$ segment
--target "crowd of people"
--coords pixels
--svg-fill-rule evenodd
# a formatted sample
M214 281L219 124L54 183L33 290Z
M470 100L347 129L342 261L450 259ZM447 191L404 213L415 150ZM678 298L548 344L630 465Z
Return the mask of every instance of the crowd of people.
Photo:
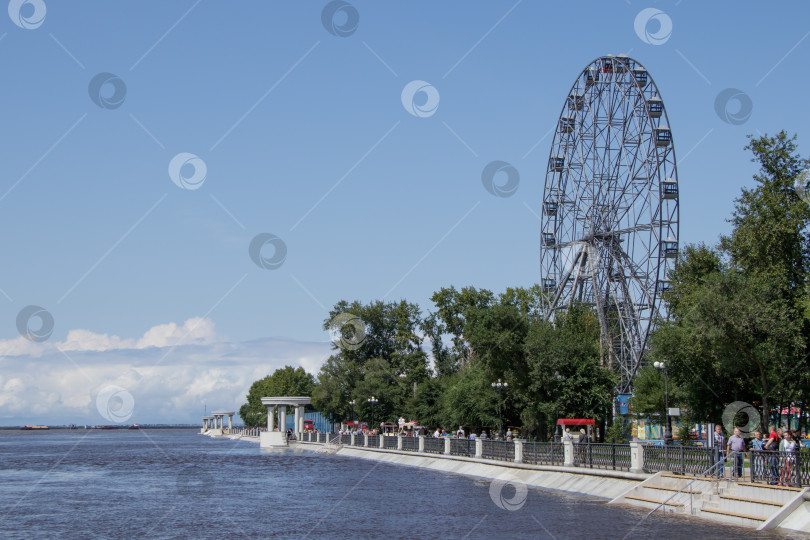
M474 440L478 439L487 440L499 440L512 441L516 434L509 427L505 433L501 433L497 430L489 430L483 429L477 434L473 429L468 435L464 430L463 426L459 426L458 430L448 430L437 427L432 433L426 428L420 426L414 430L405 429L404 425L400 425L399 429L386 432L385 424L381 423L379 428L369 429L366 425L340 426L339 435L364 435L375 436L381 433L388 435L406 436L417 436L421 435L436 438L452 438Z
M713 439L717 462L717 468L716 475L722 477L724 473L725 458L733 458L733 476L739 478L743 476L744 455L746 451L750 451L750 464L752 477L767 479L770 485L790 486L796 483L797 468L796 467L797 455L801 448L800 439L796 431L778 428L772 428L766 440L760 431L754 432L754 436L748 444L738 428L734 428L734 434L726 440L722 427L718 425L715 429Z

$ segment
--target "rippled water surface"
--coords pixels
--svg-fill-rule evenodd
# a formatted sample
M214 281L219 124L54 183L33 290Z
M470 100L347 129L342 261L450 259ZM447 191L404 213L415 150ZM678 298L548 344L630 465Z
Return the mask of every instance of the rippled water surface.
M220 538L224 537L403 538L715 538L782 538L774 533L762 533L678 517L656 515L641 523L646 511L606 505L604 500L533 490L515 504L516 510L503 510L492 500L489 481L355 459L290 450L262 452L255 443L208 438L190 430L147 430L81 431L54 430L46 432L0 431L0 536L7 538ZM501 493L506 500L515 500L514 488L506 486Z

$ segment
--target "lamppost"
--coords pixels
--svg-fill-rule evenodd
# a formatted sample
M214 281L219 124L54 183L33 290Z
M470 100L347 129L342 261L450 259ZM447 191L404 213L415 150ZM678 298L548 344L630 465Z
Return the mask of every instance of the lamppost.
M668 397L668 376L665 364L664 362L657 362L657 361L653 364L656 369L660 369L664 373L665 379L665 397L666 419L664 439L665 439L665 444L672 444L672 438L670 418L669 412Z
M377 402L378 404L378 399L373 396L366 401L371 404L372 410L372 427L375 426L374 419L374 406Z
M351 409L352 412L351 417L352 422L354 422L354 407L356 403L356 401L355 400L351 400L348 404L350 405Z
M499 420L499 435L502 436L502 416L501 412L502 392L507 386L508 388L508 383L500 381L502 380L498 378L497 382L494 382L490 385L497 390L499 398L498 404Z

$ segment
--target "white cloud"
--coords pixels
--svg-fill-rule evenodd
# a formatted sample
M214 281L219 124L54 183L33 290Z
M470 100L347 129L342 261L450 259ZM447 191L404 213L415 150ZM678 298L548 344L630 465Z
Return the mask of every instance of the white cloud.
M96 408L96 398L103 389L113 385L121 387L133 396L134 409L127 423L199 423L204 410L226 409L238 411L252 382L286 365L300 366L314 375L331 352L330 342L316 343L271 338L244 342L230 342L217 334L210 319L192 318L179 325L174 323L162 324L149 329L140 338L124 338L83 329L70 330L64 342L31 343L23 338L0 341L0 425L16 425L30 423L61 424L110 424Z

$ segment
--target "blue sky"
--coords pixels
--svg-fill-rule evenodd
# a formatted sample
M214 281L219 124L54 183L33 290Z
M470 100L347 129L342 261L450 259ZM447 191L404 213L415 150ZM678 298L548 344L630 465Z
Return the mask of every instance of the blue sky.
M118 337L126 344L80 345L70 350L125 351L156 327L205 319L210 334L196 336L195 347L226 343L301 343L301 357L268 349L266 360L243 354L245 374L291 361L317 371L316 355L328 355L328 334L320 329L328 308L340 300L409 299L429 310L431 293L443 286L475 286L497 290L536 283L539 272L539 209L553 129L571 84L590 61L601 55L626 53L647 67L664 97L679 162L681 242L713 242L727 230L734 199L755 171L744 148L747 134L797 132L802 150L810 111L803 98L808 79L810 5L787 1L778 8L753 2L450 2L350 2L360 19L355 30L342 37L328 32L321 20L326 1L218 3L210 0L159 2L37 2L47 8L40 25L35 3L22 4L23 29L9 16L0 20L1 117L0 244L5 254L0 297L0 389L15 379L16 409L0 398L0 423L18 421L31 396L53 401L55 409L77 390L39 387L36 376L48 364L70 372L85 367L57 350L20 348L16 317L26 305L40 305L54 316L50 344L68 344L71 330ZM201 396L166 413L169 391L139 398L137 382L128 382L144 422L195 417ZM507 161L520 172L520 185L512 197L494 197L481 185L481 170L493 160ZM277 269L259 268L247 253L252 238L263 233L275 234L287 247L287 257ZM437 109L423 118L410 114L402 104L401 91L414 79L429 82L440 96ZM203 183L188 191L173 183L168 171L173 157L184 152L198 156L208 170ZM715 98L728 87L742 90L754 104L749 118L735 126L715 112ZM92 101L87 86L98 73L112 73L126 86L123 102L104 109ZM647 7L660 10L673 28L658 44L646 43L633 27L637 15ZM165 365L190 366L183 335L143 343L170 350ZM98 373L81 390L85 402L118 376ZM248 376L219 398L230 406L240 403ZM135 365L126 352L114 363L123 374ZM653 19L644 28L655 37L661 30ZM216 367L218 348L205 361ZM37 417L58 418L53 408Z

